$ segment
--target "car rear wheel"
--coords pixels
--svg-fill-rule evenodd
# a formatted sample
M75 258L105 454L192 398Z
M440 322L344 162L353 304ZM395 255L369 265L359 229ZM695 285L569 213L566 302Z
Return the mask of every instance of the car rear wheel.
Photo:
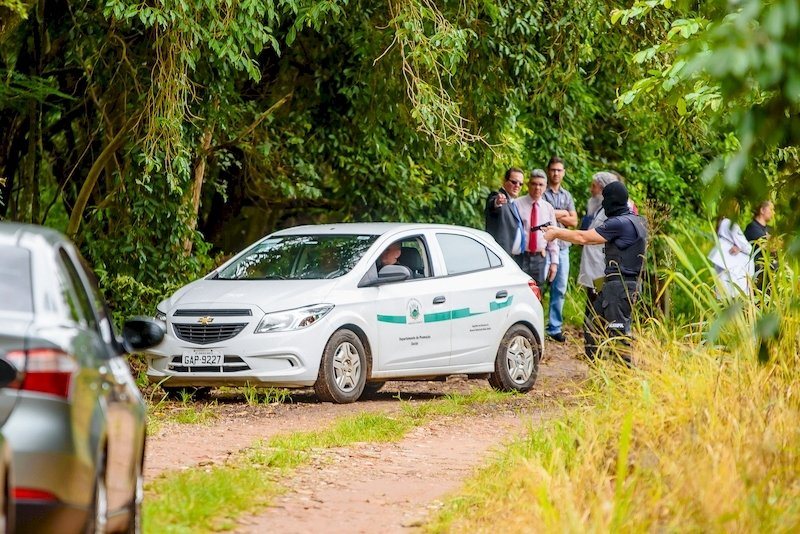
M144 494L144 486L143 465L144 457L142 457L138 463L135 488L131 501L130 510L130 517L127 530L127 534L141 534L142 506Z
M525 392L532 388L537 378L540 353L538 341L529 328L520 324L515 324L507 331L500 344L496 355L494 372L490 375L489 382L493 388L503 391L516 391Z
M341 403L350 403L356 401L361 395L364 389L367 365L365 350L359 337L352 330L343 329L335 332L329 340L323 352L317 380L314 386L317 396L323 401Z
M5 519L5 524L2 532L16 532L15 517L15 508L8 477L5 478L3 488L4 493L3 496L3 512ZM9 473L10 466L6 466L6 473Z
M106 469L105 465L106 459L105 453L102 453L98 461L95 479L94 495L87 527L85 531L88 534L106 534L108 526L108 498L106 480Z

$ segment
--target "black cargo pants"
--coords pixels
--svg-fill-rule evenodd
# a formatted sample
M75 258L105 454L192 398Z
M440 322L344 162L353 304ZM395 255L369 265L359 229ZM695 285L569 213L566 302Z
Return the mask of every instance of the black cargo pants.
M614 338L621 338L622 342L618 346L619 355L625 362L630 363L630 348L631 316L632 308L638 297L638 282L634 280L617 279L606 280L601 290L592 301L593 292L588 292L589 301L586 307L584 323L585 354L590 359L594 359L599 347L604 341Z

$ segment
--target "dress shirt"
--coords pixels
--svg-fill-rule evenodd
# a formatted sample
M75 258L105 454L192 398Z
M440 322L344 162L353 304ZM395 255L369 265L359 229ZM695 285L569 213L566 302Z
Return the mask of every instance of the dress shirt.
M543 198L552 205L555 210L565 210L569 212L576 212L574 200L571 194L563 187L559 187L558 191L551 190L549 184L543 195ZM564 249L570 246L569 242L561 240L557 240L559 248ZM558 227L565 228L559 222Z
M556 222L554 207L542 198L537 201L537 221L531 221L532 206L534 202L530 195L526 195L517 199L516 203L522 219L524 223L525 235L530 236L531 226L536 226L548 221L555 226ZM559 249L556 241L547 242L541 232L538 236L538 246L545 249L549 257L551 264L559 264ZM536 251L541 252L541 249Z

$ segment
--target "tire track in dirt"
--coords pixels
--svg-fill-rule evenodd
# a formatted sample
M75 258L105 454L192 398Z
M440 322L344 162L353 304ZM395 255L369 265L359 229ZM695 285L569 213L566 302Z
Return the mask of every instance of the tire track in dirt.
M408 402L424 402L454 393L467 393L488 386L485 380L472 380L456 377L445 382L388 382L380 392L356 403L343 405L317 402L311 389L292 392L293 403L269 405L247 405L240 396L215 397L217 404L208 407L217 417L209 424L166 424L153 436L148 436L145 464L145 478L150 481L164 472L223 462L233 455L251 446L256 440L269 438L279 434L325 429L334 419L363 412L395 413L402 408L397 396ZM541 364L537 384L525 398L531 405L556 401L567 396L576 383L585 377L586 366L574 357L579 348L574 344L551 344L547 346L546 357ZM208 403L197 402L189 406L201 411ZM174 403L177 410L182 406Z
M586 375L586 365L576 357L581 348L577 342L548 345L535 388L528 394L503 404L477 407L474 414L436 419L412 430L397 443L360 443L344 448L318 451L310 463L296 470L282 482L289 490L264 511L238 519L237 533L277 531L286 532L410 532L422 524L427 516L478 467L486 463L495 450L526 429L559 412L563 403L570 402ZM488 386L485 380L468 380L456 377L445 382L388 382L382 391L363 401L346 405L317 402L310 390L293 392L293 404L249 406L240 398L218 398L218 405L211 408L219 415L211 426L167 424L157 436L149 438L145 475L148 481L167 471L223 462L233 455L251 446L254 441L289 432L325 429L334 419L363 412L395 413L402 408L397 395L409 402L423 402L453 393L465 393Z
M326 532L330 533L405 532L423 524L428 514L440 506L442 497L458 488L462 482L484 463L497 447L523 430L527 424L537 424L541 416L518 415L505 411L499 413L439 420L414 429L400 442L383 444L363 443L346 448L329 450L318 455L311 464L298 470L292 478L284 483L290 491L278 498L268 510L257 516L240 519L236 533L257 533L271 531L287 533Z

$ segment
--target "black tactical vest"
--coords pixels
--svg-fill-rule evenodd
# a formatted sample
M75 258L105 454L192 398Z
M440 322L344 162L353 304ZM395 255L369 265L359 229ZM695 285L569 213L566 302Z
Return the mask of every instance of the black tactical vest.
M605 272L606 276L622 275L624 277L638 277L641 271L643 266L646 243L647 231L641 217L629 213L617 217L630 221L638 237L634 243L625 249L618 248L615 242L611 241L605 244L605 249L606 265Z

